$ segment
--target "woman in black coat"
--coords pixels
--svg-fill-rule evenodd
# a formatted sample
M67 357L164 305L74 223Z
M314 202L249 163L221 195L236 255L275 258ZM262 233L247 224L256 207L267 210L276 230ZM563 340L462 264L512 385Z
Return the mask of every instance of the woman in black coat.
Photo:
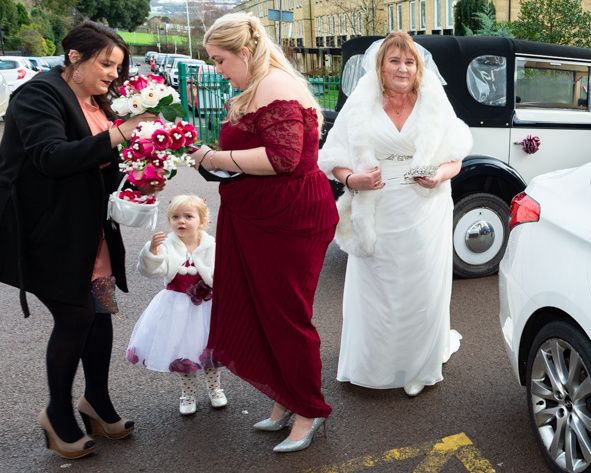
M113 115L106 95L115 93L128 72L129 52L124 42L113 30L94 22L84 22L69 32L62 42L65 53L65 66L37 76L13 92L5 119L5 127L0 149L0 281L21 288L21 304L26 317L30 315L24 291L34 293L51 312L55 323L47 348L47 370L50 402L38 419L46 434L47 447L65 458L79 458L95 450L94 441L82 432L74 416L71 394L72 386L78 363L82 360L86 382L85 393L76 404L89 433L118 439L127 436L133 429L133 422L120 419L111 402L108 389L108 375L112 345L112 329L111 314L117 310L114 298L114 285L127 292L124 268L124 249L118 225L106 220L107 196L115 190L120 179L117 145L129 138L138 121L153 119L153 115L137 116L118 126L112 126L107 117Z

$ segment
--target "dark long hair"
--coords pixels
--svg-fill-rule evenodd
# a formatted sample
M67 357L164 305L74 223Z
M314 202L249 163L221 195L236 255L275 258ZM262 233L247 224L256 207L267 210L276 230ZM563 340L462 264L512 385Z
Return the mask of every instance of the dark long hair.
M102 24L91 21L84 21L75 27L66 35L62 41L64 56L65 72L68 79L73 72L74 67L69 58L68 54L70 50L75 50L79 52L80 56L79 64L90 60L104 49L110 52L113 48L118 47L123 51L124 56L119 75L117 79L111 83L108 93L94 97L95 100L99 107L109 116L113 115L108 95L119 96L118 88L128 77L130 58L130 53L128 47L122 38L112 29Z

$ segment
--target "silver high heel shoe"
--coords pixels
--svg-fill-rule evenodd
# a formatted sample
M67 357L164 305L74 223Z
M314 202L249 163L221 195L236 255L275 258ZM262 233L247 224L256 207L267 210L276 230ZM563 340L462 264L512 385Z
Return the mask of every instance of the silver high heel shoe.
M293 414L291 411L285 410L282 416L277 420L272 420L269 418L260 421L253 425L255 429L263 431L277 431L281 430L287 426Z
M274 447L273 451L279 453L285 453L298 451L303 450L309 447L316 432L320 427L320 426L324 426L324 434L326 437L326 429L325 418L314 418L311 429L309 431L302 439L296 441L290 440L288 437L279 444Z

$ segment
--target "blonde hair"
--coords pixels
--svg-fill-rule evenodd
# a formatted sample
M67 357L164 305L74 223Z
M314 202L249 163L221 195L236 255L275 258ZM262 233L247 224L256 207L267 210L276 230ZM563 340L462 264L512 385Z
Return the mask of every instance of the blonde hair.
M167 217L170 223L173 214L181 207L191 207L195 209L199 215L200 223L198 227L200 229L206 229L209 224L209 210L205 201L205 200L193 194L188 194L184 195L177 195L171 200L167 210Z
M285 56L283 52L269 37L260 20L251 13L239 12L227 14L217 19L207 31L203 41L204 45L212 45L235 54L239 54L244 46L250 51L252 58L249 64L250 83L247 88L231 100L227 119L234 124L245 114L261 80L268 74L270 68L274 67L283 71L290 75L303 86L309 102L314 104L318 118L319 128L321 128L323 119L322 110L309 88L307 80L298 72L294 68Z
M410 54L415 60L417 67L416 75L412 90L416 95L418 93L424 69L424 64L421 57L416 48L411 36L405 32L397 31L388 34L378 49L376 60L376 70L379 84L382 95L386 95L381 69L387 53L393 48L397 48L402 52L406 54Z

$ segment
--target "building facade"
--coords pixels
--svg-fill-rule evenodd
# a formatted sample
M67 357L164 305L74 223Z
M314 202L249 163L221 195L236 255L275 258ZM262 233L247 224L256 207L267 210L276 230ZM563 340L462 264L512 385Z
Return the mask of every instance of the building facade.
M247 0L235 6L234 11L249 11L261 19L271 38L280 43L301 72L315 75L320 73L335 74L340 73L340 47L344 41L358 36L371 35L383 36L390 31L405 31L412 35L429 34L452 35L454 27L454 7L457 0ZM493 0L497 14L497 21L514 21L518 19L520 8L520 0ZM278 11L287 12L291 21L274 21ZM591 11L591 0L583 0L583 8Z

